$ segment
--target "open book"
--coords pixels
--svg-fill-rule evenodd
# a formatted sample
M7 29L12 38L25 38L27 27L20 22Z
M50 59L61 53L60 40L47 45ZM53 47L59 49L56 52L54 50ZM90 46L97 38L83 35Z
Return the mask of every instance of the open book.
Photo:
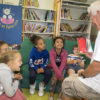
M83 37L82 38L78 38L77 40L78 42L79 52L84 54L85 53L89 52L93 52L93 50L91 44L90 39Z

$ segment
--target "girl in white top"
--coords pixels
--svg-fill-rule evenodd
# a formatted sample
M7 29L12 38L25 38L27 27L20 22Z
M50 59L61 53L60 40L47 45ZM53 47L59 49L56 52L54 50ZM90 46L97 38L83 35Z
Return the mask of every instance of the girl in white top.
M25 100L24 96L23 95L18 88L19 82L18 80L22 77L19 75L18 77L14 78L14 76L13 72L16 71L20 71L20 67L22 63L21 56L19 52L17 51L7 51L7 52L2 54L0 58L0 100Z

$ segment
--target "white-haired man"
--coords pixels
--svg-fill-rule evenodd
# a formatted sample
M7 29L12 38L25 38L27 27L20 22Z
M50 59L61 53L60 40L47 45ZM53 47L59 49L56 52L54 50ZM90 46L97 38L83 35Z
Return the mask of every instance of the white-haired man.
M78 74L79 75L73 75L67 78L66 77L62 84L62 91L64 96L63 100L75 100L72 98L76 97L81 98L85 98L89 100L100 100L100 0L97 1L93 2L88 9L88 11L92 20L93 24L97 27L98 31L98 34L95 42L95 46L93 55L91 59L91 62L87 68L88 69L86 69Z

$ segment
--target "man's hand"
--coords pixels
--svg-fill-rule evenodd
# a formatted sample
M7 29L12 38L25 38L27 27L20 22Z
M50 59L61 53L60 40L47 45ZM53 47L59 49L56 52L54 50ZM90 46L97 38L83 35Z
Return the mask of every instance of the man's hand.
M92 77L98 75L96 74L100 74L100 62L99 61L95 61L95 60L89 65L88 66L84 71L83 75L87 78L88 77Z
M80 76L84 73L84 69L80 69L78 72L79 77Z
M90 58L91 60L93 53L94 52L88 52L87 54L86 52L86 57Z

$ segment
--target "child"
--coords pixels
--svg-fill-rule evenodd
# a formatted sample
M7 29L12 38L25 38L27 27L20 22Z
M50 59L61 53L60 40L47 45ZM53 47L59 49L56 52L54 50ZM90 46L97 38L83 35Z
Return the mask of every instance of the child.
M83 69L84 67L84 61L83 56L82 58L79 54L78 48L78 45L74 45L73 48L73 54L68 55L67 61L68 69L68 74L71 75L75 73L80 73L78 72L85 70Z
M54 47L50 52L50 60L51 64L50 64L54 71L54 74L52 79L50 91L50 95L49 100L54 100L54 93L57 82L58 82L58 99L56 100L61 100L62 93L61 92L61 85L64 78L64 76L65 70L63 69L67 68L65 64L66 64L67 52L63 47L64 47L64 41L62 37L56 37L55 39L54 37L53 43Z
M45 48L45 43L44 41L41 37L34 35L30 38L31 41L34 45L30 54L29 61L29 72L30 86L30 94L34 94L35 90L36 82L36 78L37 74L43 74L44 76L43 83L42 81L39 85L39 90L38 94L39 96L43 96L44 92L44 86L48 84L48 83L51 78L52 74L51 72L47 67L49 57L49 53L48 52Z
M0 55L4 53L8 50L9 46L8 45L5 41L0 41Z
M12 72L16 71L20 71L20 67L22 63L21 58L21 56L18 51L8 51L6 52L2 54L1 53L0 60L0 100L25 100L25 98L18 88L19 81L18 81L21 77L19 76L15 78L14 77L14 73Z
M9 49L9 48L8 44L4 41L0 41L0 56L4 53L8 51ZM22 77L20 73L16 74L14 74L14 76L15 78L20 76L22 81ZM21 85L21 81L19 79L19 88L22 92Z

